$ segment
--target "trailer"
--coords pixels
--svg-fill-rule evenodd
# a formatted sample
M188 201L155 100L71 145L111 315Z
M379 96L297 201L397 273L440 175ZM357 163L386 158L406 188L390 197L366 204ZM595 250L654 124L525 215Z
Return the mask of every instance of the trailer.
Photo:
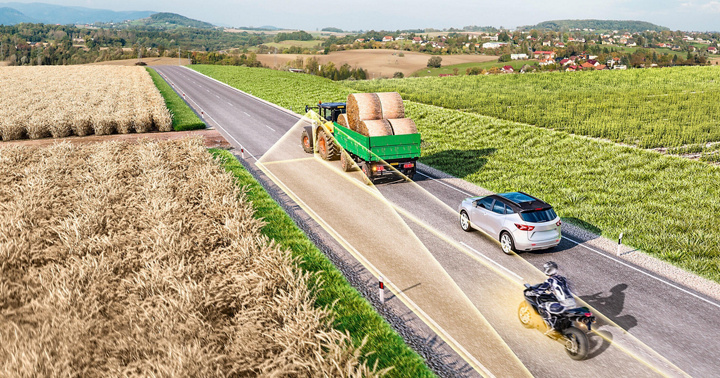
M351 170L355 162L371 183L377 178L400 174L412 179L416 171L416 165L421 153L421 137L419 133L396 135L372 136L365 136L342 125L337 122L339 116L345 113L346 103L320 103L317 108L322 122L316 122L312 125L304 127L301 136L301 143L305 152L310 153L317 151L321 158L328 160L335 160L340 159L342 168L346 172Z

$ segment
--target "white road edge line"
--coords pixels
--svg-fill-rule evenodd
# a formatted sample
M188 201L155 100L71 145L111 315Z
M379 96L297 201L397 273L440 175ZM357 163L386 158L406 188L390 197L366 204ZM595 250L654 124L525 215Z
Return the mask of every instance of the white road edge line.
M471 197L474 196L470 193L466 192L446 183L441 180L425 174L419 171L415 173L417 173L441 184L452 189Z
M271 127L267 125L264 126L266 127L274 132L277 131Z
M507 268L493 260L488 257L475 249L471 247L464 242L460 242L460 244L464 246L465 248L486 259L507 272L517 278L520 283L524 283L524 281L522 277Z
M565 236L561 237L570 242L585 248L591 251L614 261L632 269L652 278L668 285L674 288L719 308L720 308L720 304L718 304L700 296L685 289L665 280L654 275L637 268L622 261L606 254L600 251L585 245L580 242L576 241Z
M350 249L355 252L354 255L363 261L365 265L373 270L377 276L387 277L368 260L321 217L301 199L274 174L267 169L261 169L267 174L275 178L277 184L282 185L282 189L286 191L306 212L313 214L315 219L321 221L324 225L329 230ZM450 335L414 302L408 297L396 286L391 282L387 280L385 282L389 287L393 288L396 296L401 297L416 310L428 321L448 339L445 340L452 343L459 349L486 374L491 377L495 377L490 371L473 356L458 342ZM256 165L265 166L260 162L256 162Z

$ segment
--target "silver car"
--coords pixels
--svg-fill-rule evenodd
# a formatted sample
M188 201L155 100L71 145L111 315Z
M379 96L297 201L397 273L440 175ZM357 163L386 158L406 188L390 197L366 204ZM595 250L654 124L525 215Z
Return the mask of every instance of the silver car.
M461 229L469 232L474 228L485 232L500 241L503 252L507 254L514 252L547 249L557 246L561 239L561 221L550 205L543 201L522 192L512 192L480 197L473 197L463 200L459 207Z

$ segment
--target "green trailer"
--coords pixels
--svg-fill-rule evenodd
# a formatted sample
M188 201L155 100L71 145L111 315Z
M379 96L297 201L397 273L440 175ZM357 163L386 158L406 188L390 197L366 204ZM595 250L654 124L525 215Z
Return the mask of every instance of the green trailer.
M309 153L314 153L316 149L320 156L326 160L335 160L340 159L343 170L347 172L352 169L353 163L357 164L372 183L376 178L396 176L400 173L412 180L416 170L416 163L421 153L421 138L419 133L399 135L376 136L368 137L336 123L338 115L344 113L345 103L325 103L318 106L319 113L327 122L305 127L302 132L301 141L304 150Z

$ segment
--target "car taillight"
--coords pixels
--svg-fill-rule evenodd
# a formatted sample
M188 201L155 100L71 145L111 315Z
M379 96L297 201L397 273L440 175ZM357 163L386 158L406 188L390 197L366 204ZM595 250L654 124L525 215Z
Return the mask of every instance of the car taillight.
M588 317L592 316L592 313L588 312L587 312L583 314L586 316L584 317Z
M380 165L375 165L374 167L373 165L373 170L376 171L383 171L385 170L384 166Z
M556 224L556 226L559 226L557 227L561 226L562 222L559 220Z
M415 163L405 163L402 167L406 169L413 168L414 164Z
M534 230L535 227L533 226L523 225L515 223L516 227L522 231L530 231Z

